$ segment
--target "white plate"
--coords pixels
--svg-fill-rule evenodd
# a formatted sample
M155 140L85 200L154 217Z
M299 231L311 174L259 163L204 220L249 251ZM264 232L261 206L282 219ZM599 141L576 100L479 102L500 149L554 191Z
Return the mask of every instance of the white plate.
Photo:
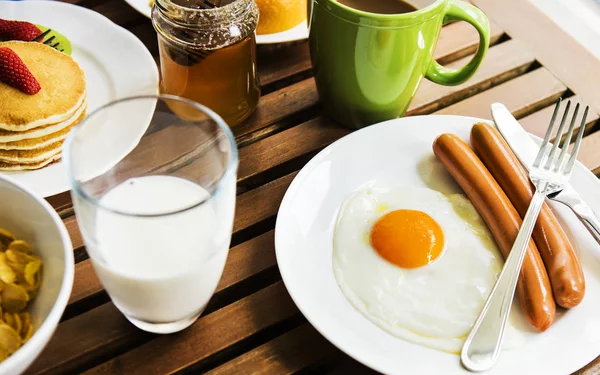
M256 38L257 44L267 44L284 43L296 41L303 40L308 38L309 32L307 25L306 20L305 20L293 28L280 33L257 35Z
M55 29L69 39L73 47L72 57L77 61L85 72L87 80L88 113L114 100L129 96L158 94L158 69L152 56L143 43L131 33L98 13L87 9L66 3L50 1L36 1L12 2L0 1L0 13L3 18L29 21ZM3 172L26 186L40 196L48 197L71 189L63 161L39 170L18 172ZM147 111L141 111L139 120L147 122L148 114L154 109L150 105Z
M308 37L308 28L305 20L293 28L280 33L257 35L256 38L257 44L267 44L284 43L307 39ZM151 19L151 8L149 5L149 0L125 0L126 2L140 13Z
M311 324L326 338L343 351L369 367L387 374L470 374L460 366L459 356L421 347L390 335L368 320L349 303L338 287L332 269L332 235L337 212L344 199L352 192L367 186L380 187L394 187L404 185L428 187L447 193L461 191L432 153L432 143L439 134L451 132L468 141L471 127L478 119L455 116L431 116L393 120L357 131L339 140L319 153L297 175L286 193L278 213L275 236L277 261L285 286L298 307ZM553 208L563 222L579 253L586 277L586 296L580 305L564 313L559 313L555 322L546 332L528 336L524 347L503 352L497 365L489 374L568 374L584 366L600 354L600 278L600 248L571 212L563 206L552 204ZM573 185L596 211L600 212L600 181L579 163L572 178Z

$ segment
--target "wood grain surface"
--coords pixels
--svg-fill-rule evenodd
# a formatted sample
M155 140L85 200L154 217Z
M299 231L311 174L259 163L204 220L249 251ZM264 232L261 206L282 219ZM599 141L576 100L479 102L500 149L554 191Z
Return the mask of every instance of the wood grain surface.
M321 149L351 132L325 116L322 112L311 68L310 54L307 41L257 47L257 66L262 92L258 108L250 118L232 129L239 148L238 190L231 249L216 293L198 321L186 330L172 335L160 336L143 332L131 325L112 303L95 274L74 215L70 194L64 193L47 199L61 216L71 236L77 260L72 294L63 319L47 347L26 374L172 374L176 373L243 374L293 374L297 373L368 374L373 372L345 355L326 340L304 319L288 295L277 268L274 243L275 218L285 191L304 164ZM486 12L491 21L491 47L480 69L468 82L457 86L440 86L423 79L407 115L448 114L490 118L490 103L503 102L531 133L539 136L544 133L556 101L560 96L592 106L586 125L580 160L596 174L600 173L600 134L597 124L600 110L600 78L590 72L600 72L600 62L525 0L470 0ZM97 11L130 31L140 39L159 63L156 35L151 22L121 0L67 0L72 3ZM478 35L473 27L463 22L454 22L442 28L435 52L438 62L453 68L464 66L478 46ZM600 359L580 371L579 375L600 374ZM148 140L148 151L160 146L161 133L157 133L154 140Z

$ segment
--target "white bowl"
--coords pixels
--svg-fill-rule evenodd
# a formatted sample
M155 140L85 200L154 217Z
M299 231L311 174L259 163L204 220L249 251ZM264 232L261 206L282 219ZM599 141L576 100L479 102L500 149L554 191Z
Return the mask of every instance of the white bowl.
M32 247L35 253L41 257L43 264L41 286L37 297L28 305L27 310L31 313L35 331L31 339L16 352L0 364L0 374L7 375L19 374L25 370L41 352L54 332L69 300L74 276L74 259L71 240L68 233L62 221L53 208L43 199L37 197L26 188L13 180L0 174L0 227L9 230L18 238L27 241Z

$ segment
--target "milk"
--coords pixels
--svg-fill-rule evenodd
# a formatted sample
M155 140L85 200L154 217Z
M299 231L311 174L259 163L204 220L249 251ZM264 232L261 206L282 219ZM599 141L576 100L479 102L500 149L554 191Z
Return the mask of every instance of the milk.
M235 194L235 178L224 184L210 200L203 202L210 195L205 189L187 180L168 176L150 176L127 180L106 193L99 202L101 206L118 209L122 214L103 209L95 209L95 218L84 233L95 270L116 306L128 317L151 323L168 323L192 317L203 310L218 284L228 252L233 218ZM155 215L144 217L129 215L134 214Z

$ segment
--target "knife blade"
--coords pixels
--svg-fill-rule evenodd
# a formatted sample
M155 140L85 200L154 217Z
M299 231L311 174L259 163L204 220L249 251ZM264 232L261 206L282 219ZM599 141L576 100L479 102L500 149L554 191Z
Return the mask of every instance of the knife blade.
M539 146L514 117L508 109L501 103L492 103L491 110L493 119L497 128L521 163L528 173L539 150ZM564 204L570 208L579 218L584 224L600 245L600 219L593 209L586 204L574 188L568 183L562 192L550 199Z

